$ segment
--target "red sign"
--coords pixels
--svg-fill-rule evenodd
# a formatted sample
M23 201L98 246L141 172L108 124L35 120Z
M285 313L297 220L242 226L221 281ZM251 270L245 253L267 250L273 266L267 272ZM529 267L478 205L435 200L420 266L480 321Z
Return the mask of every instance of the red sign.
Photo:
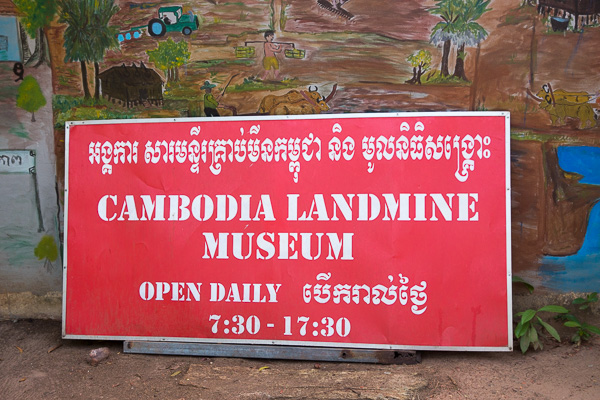
M103 121L69 123L67 127L66 256L63 335L67 338L144 339L230 343L251 343L393 349L501 350L512 349L510 273L509 113L415 113L411 114L353 114L294 117Z

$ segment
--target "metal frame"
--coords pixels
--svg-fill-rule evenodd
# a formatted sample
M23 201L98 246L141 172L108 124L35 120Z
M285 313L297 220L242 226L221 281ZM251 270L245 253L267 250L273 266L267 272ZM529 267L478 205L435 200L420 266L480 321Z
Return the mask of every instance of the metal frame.
M106 340L153 342L173 343L178 342L215 345L222 344L271 345L334 348L362 349L379 350L432 350L437 351L500 352L513 350L512 286L511 229L510 142L510 113L506 111L486 111L478 112L470 111L464 112L419 112L327 114L307 115L212 117L138 119L108 120L80 121L70 121L65 124L65 143L66 149L65 156L64 243L62 325L62 336L66 339ZM492 116L505 118L505 162L506 246L507 320L507 331L508 343L501 347L433 346L397 345L366 343L265 340L216 339L204 338L113 336L91 335L67 335L65 330L68 251L68 236L69 152L70 127L81 125L95 125L141 123L190 122L286 120L295 119L347 119L351 118L436 117L471 117Z
M172 342L124 341L123 348L123 353L140 354L180 355L190 356L219 357L253 358L260 359L275 359L313 361L370 363L389 364L415 364L421 362L421 353L416 351L405 351L352 349L338 347L334 348L290 346L271 346L224 344L215 344Z

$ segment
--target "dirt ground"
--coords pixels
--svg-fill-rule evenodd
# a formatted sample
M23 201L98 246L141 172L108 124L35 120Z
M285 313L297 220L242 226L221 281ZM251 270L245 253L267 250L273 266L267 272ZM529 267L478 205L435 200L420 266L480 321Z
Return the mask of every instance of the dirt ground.
M227 358L123 354L121 342L79 341L61 339L61 321L38 320L0 321L0 398L5 399L213 399L498 399L562 399L597 400L600 393L600 336L576 348L565 339L562 344L546 341L544 350L522 355L519 350L509 353L422 352L422 363L415 365L388 365L321 362L307 362ZM109 357L95 366L89 365L88 356L90 351L105 346L110 349Z

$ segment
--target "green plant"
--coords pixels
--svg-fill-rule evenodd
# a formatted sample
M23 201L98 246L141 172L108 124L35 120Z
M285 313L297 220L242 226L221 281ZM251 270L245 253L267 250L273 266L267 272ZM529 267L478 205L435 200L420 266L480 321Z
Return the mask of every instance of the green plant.
M581 298L581 297L574 299L572 303L574 305L579 305L579 309L582 310L589 308L592 303L594 303L598 302L598 294L597 292L593 292L589 294L584 298Z
M533 293L534 289L534 287L529 283L519 276L513 275L512 278L512 283L520 283L522 284L528 289L529 293ZM481 110L479 111L483 111L485 110Z
M593 333L600 335L600 328L581 321L574 315L571 313L567 313L569 314L556 316L556 319L564 322L564 326L577 329L571 339L574 344L580 345L582 341L586 341L589 340ZM572 306L578 306L578 310L585 310L589 308L592 303L598 302L598 296L597 292L593 292L584 297L578 297L572 301Z
M594 333L600 335L600 328L581 321L567 309L561 306L548 305L537 310L530 309L516 314L516 316L521 318L514 331L515 337L520 340L520 348L524 354L532 344L535 350L542 349L543 345L539 340L539 335L538 328L543 327L553 337L560 342L560 337L556 329L540 318L536 313L543 312L548 312L557 313L555 320L564 322L564 326L577 329L570 341L578 345L583 341L589 340ZM598 302L598 292L593 292L584 297L578 297L572 301L572 306L578 306L579 310L585 310L589 308L592 303ZM529 292L533 293L534 287L519 276L513 275L512 282L525 285Z
M589 340L593 333L600 335L600 328L580 321L573 315L569 313L566 316L567 321L564 322L564 326L576 328L576 333L572 336L571 341L578 345L583 341Z
M560 336L555 328L543 320L537 313L546 312L561 314L567 314L569 311L565 308L561 306L551 305L547 305L537 310L530 309L517 313L516 316L521 318L515 329L514 334L519 341L521 351L524 353L528 350L530 346L533 346L534 350L543 349L543 345L539 338L538 328L543 328L555 339L560 342Z

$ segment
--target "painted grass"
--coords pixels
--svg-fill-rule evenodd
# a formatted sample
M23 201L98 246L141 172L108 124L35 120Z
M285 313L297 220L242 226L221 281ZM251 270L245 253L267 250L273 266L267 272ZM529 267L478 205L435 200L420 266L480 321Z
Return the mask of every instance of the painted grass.
M53 107L55 115L55 120L54 127L58 129L63 129L67 121L97 120L114 119L127 119L136 118L142 111L121 108L120 109L103 99L97 101L93 99L85 99L81 97L76 97L61 95L55 95L53 98Z
M29 139L29 131L28 133L25 127L22 123L19 123L19 125L12 127L8 130L8 133L22 138Z
M281 81L263 81L255 77L248 77L250 78L245 78L243 83L231 86L227 91L233 93L238 92L261 91L274 91L289 88L295 88L303 85L307 85L308 83L300 81L296 78L286 78Z
M472 83L461 79L450 75L445 77L441 75L439 70L434 70L425 73L421 78L422 84L425 85L438 85L468 86Z

